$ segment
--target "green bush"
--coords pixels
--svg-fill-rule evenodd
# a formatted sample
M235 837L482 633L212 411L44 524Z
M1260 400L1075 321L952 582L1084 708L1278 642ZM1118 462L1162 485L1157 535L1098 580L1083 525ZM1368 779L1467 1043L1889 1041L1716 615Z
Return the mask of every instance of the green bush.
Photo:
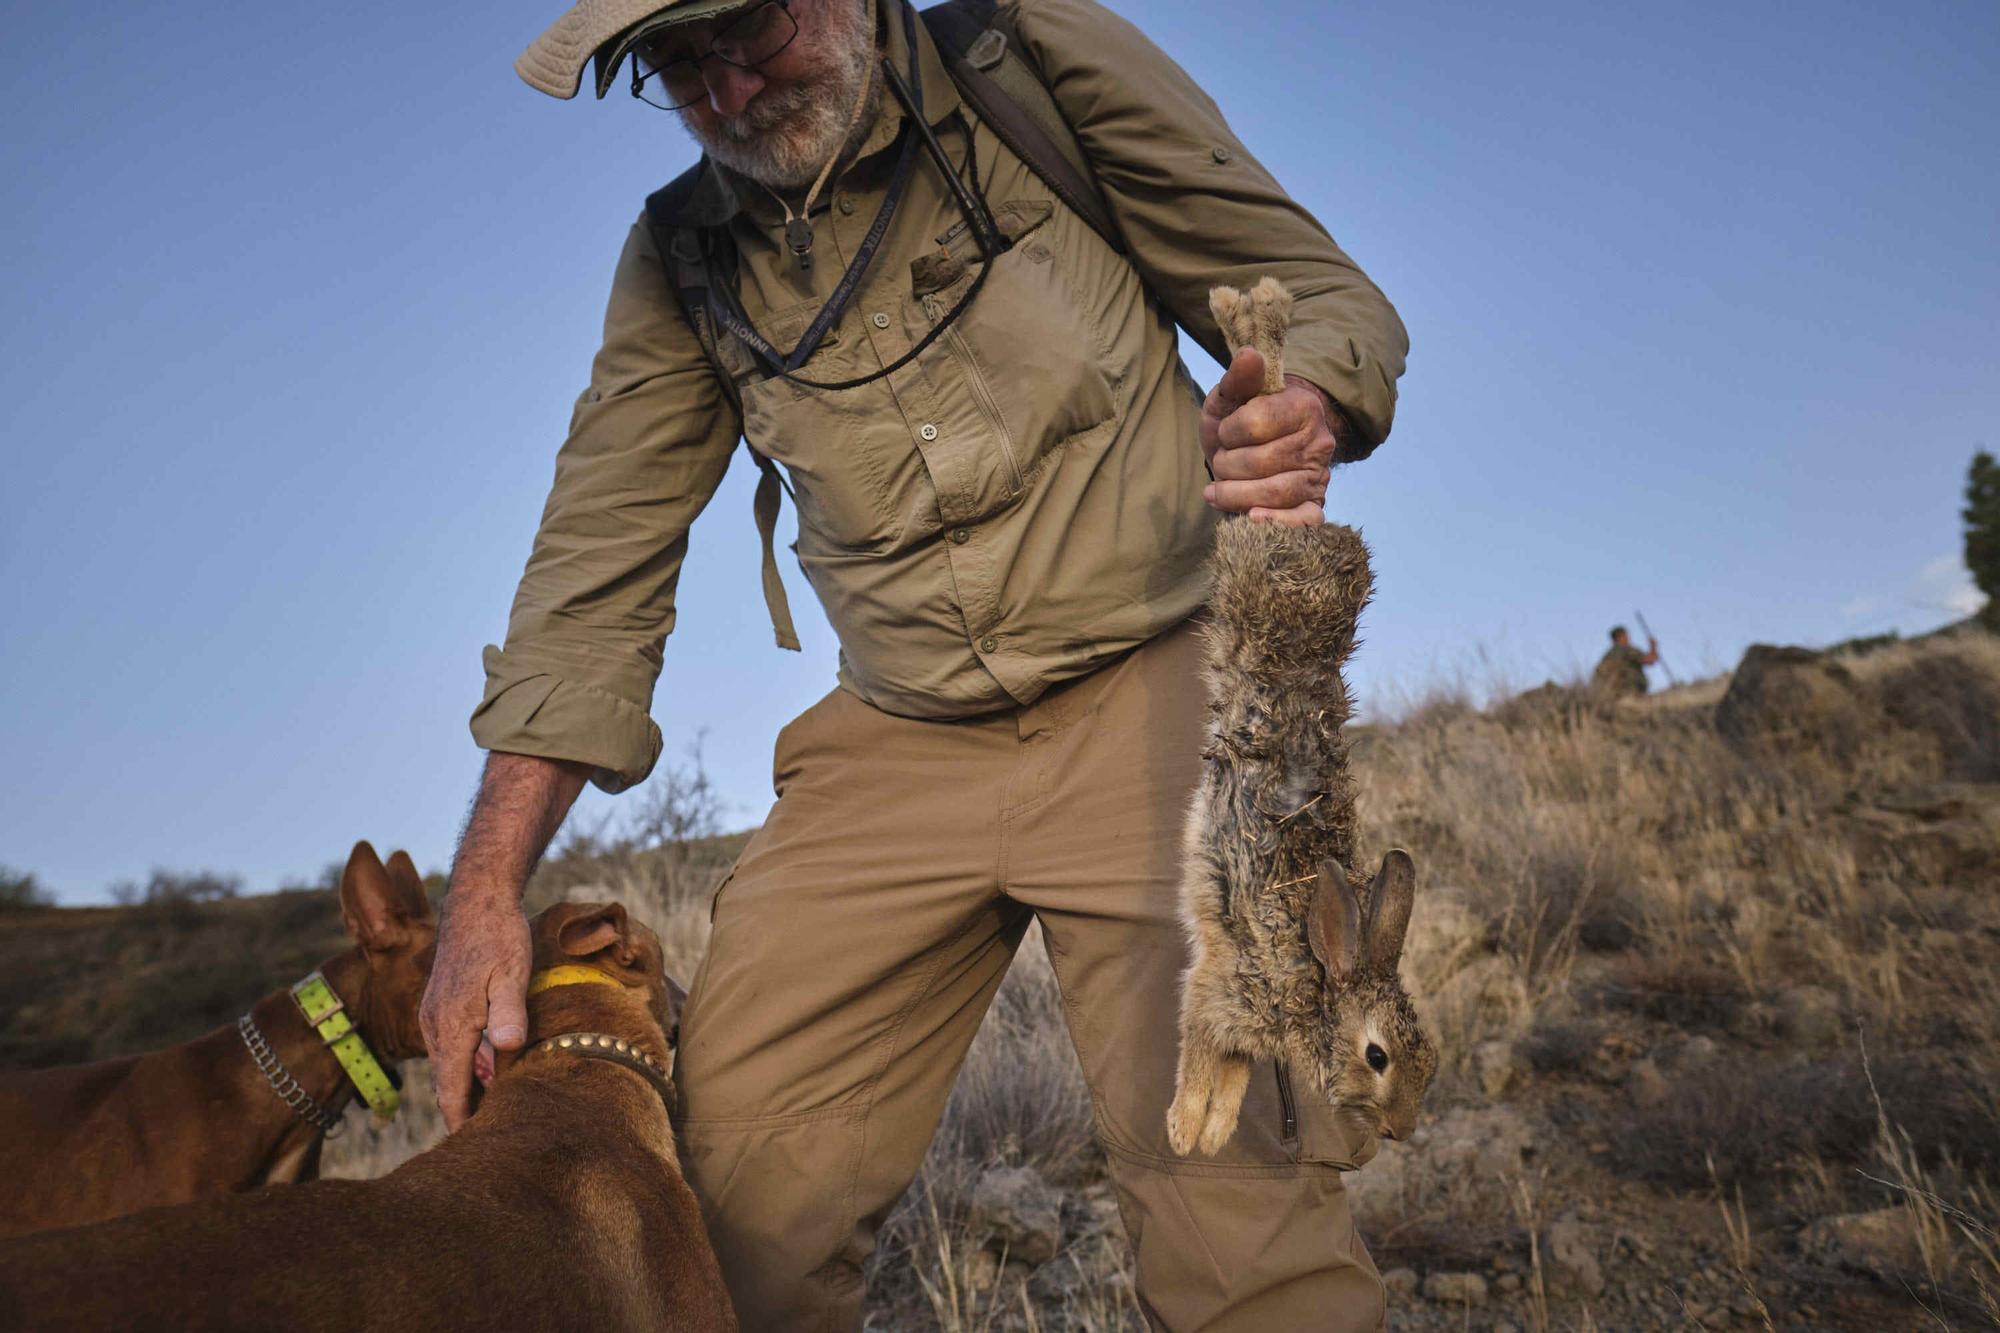
M2000 630L2000 465L1989 451L1981 450L1972 458L1965 493L1964 561L1976 585L1987 599L1982 618L1989 628Z

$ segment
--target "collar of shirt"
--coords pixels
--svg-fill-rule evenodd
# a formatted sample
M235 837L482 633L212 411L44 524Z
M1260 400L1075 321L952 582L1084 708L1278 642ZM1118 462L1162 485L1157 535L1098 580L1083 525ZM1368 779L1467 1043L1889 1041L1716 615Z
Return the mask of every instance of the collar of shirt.
M761 226L775 228L782 224L783 214L767 190L723 166L705 158L701 176L676 215L669 220L676 225L707 227L724 225L741 211ZM917 53L926 119L935 127L961 107L961 98L922 20L916 21ZM902 126L903 110L893 93L885 87L881 90L877 117L854 158L832 180L836 185L847 172L892 147ZM905 0L878 0L881 47L900 73L908 70L910 53L904 34ZM813 210L820 212L830 205L835 191L827 189Z

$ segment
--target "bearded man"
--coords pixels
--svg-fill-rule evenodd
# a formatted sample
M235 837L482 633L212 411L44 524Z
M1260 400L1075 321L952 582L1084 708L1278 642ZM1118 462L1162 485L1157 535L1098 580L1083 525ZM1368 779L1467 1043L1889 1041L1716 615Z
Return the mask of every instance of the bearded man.
M1235 138L1211 99L1135 28L1090 0L1005 0L960 67L899 0L581 0L516 63L532 87L568 99L590 65L601 98L627 64L636 96L677 115L705 152L699 168L653 199L618 260L601 347L557 462L556 479L472 728L490 757L455 862L424 1019L447 1123L466 1118L476 1049L522 1043L530 952L519 901L527 877L586 780L615 792L645 778L661 747L649 710L691 522L716 489L740 436L760 458L766 586L780 642L795 644L770 543L781 469L798 505L798 558L842 643L837 687L779 734L774 808L715 897L712 940L683 1012L676 1075L683 1156L746 1328L855 1329L873 1234L919 1167L967 1047L1031 918L1040 922L1135 1260L1136 1297L1156 1328L1376 1328L1383 1288L1351 1221L1341 1179L1375 1144L1268 1063L1255 1072L1237 1135L1215 1158L1179 1159L1166 1143L1184 943L1176 918L1181 820L1196 781L1204 707L1196 629L1218 515L1318 523L1333 465L1362 459L1388 434L1407 338L1383 295ZM1178 358L1175 325L1219 349L1206 291L1272 275L1298 297L1283 391L1260 397L1261 358L1243 350L1205 401ZM1069 191L953 79L1021 60L1087 159L1090 187Z

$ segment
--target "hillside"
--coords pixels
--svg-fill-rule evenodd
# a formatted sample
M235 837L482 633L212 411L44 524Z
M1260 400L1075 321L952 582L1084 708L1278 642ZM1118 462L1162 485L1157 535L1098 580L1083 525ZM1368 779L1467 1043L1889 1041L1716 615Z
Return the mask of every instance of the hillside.
M2000 1320L2000 1013L2000 639L1971 630L1839 656L1757 649L1731 677L1602 710L1570 690L1549 686L1485 711L1446 697L1354 735L1365 861L1398 844L1416 854L1421 887L1404 970L1446 1059L1418 1134L1349 1179L1362 1229L1392 1288L1391 1328L1978 1328ZM872 1328L1139 1328L1121 1241L1049 967L1031 940L971 1053L922 1178L889 1223L872 1270ZM306 893L175 907L0 914L0 1061L28 1065L111 1053L213 1026L329 950L339 933L329 897ZM701 838L700 786L670 783L643 837L579 839L538 874L532 899L618 897L662 931L671 968L691 974L706 939L706 898L742 838ZM380 1172L435 1134L435 1116L418 1114L379 1136L361 1120L328 1150L331 1172Z

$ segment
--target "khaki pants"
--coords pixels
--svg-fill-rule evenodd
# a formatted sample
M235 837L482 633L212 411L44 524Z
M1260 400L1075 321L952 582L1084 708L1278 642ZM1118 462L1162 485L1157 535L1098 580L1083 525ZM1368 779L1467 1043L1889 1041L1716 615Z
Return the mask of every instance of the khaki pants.
M1374 1143L1350 1141L1314 1094L1284 1095L1273 1067L1256 1069L1237 1134L1218 1159L1177 1159L1164 1141L1177 1055L1178 980L1186 954L1176 915L1181 821L1196 779L1204 705L1197 636L1187 624L1025 708L954 724L894 718L837 689L785 728L775 746L776 805L716 897L711 944L684 1011L678 1065L685 1170L702 1204L746 1330L848 1330L860 1326L863 1264L877 1227L918 1170L963 1057L1033 912L1041 924L1136 1261L1137 1295L1154 1326L1174 1330L1376 1329L1383 1318L1383 1286L1353 1225L1339 1171L1372 1155Z

